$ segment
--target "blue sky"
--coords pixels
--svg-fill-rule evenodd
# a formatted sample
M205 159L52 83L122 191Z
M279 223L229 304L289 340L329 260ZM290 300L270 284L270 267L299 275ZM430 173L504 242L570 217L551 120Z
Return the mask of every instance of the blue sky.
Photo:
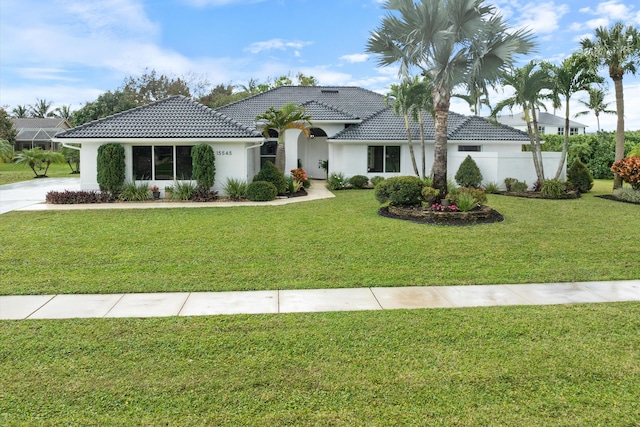
M0 105L7 107L35 103L37 98L53 101L55 106L71 105L74 110L106 91L117 89L127 76L135 76L150 68L168 75L205 79L214 84L244 85L252 78L262 82L288 73L312 75L323 85L353 85L384 93L391 83L397 82L397 68L377 68L376 58L364 53L369 33L379 26L384 13L381 0L28 0L0 0ZM558 62L578 48L580 39L592 35L596 27L609 25L618 20L640 27L640 6L636 0L582 1L541 0L533 1L496 0L487 2L497 6L513 28L525 26L536 32L538 53L522 59L522 63L535 58ZM626 105L626 129L640 131L640 78L628 75L624 77ZM615 116L601 117L601 125L606 130L615 130ZM592 130L596 129L594 115L578 118ZM469 115L466 103L454 102L452 110ZM608 77L610 108L615 109L612 83ZM499 91L490 97L493 104L509 94ZM572 103L571 112L581 111L581 107ZM587 99L585 94L578 94L575 99Z

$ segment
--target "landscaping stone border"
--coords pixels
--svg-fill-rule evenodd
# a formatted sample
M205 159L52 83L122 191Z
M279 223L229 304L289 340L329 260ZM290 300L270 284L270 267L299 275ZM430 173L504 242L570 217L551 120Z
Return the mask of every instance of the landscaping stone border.
M378 214L383 217L406 220L418 223L452 226L467 226L471 225L492 223L504 221L504 217L498 212L487 206L481 206L480 208L466 212L449 212L435 211L429 208L415 207L384 206L378 210Z

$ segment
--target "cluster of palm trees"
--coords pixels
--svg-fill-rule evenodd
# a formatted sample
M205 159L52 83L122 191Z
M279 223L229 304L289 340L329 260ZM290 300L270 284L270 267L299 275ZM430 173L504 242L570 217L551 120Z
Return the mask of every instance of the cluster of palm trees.
M609 113L602 91L592 86L603 82L596 72L599 67L606 66L615 85L618 120L616 159L622 158L624 147L624 120L622 78L625 73L634 72L640 56L640 40L637 28L617 23L610 28L601 27L596 31L594 40L586 39L581 42L582 51L571 56L558 66L543 62L532 61L520 68L514 68L516 56L530 54L535 47L531 30L511 30L492 6L486 5L483 0L396 0L384 4L388 11L380 26L371 33L366 50L377 55L380 66L399 65L400 84L393 86L390 96L395 99L394 110L405 117L406 124L410 115L422 116L421 110L433 114L435 127L435 151L432 171L434 187L445 195L447 191L447 122L451 98L457 96L465 98L476 114L481 104L488 104L488 88L511 86L515 92L513 96L501 102L492 110L494 116L504 108L521 107L528 126L535 169L541 183L545 178L542 161L536 111L544 106L543 101L551 101L556 108L565 103L565 137L562 160L555 175L560 176L568 150L569 120L569 100L575 93L585 90L590 92L590 101L586 104L597 113ZM409 144L414 172L419 175L411 139ZM622 186L620 178L616 176L614 188ZM417 79L411 75L415 72L422 77ZM426 87L427 97L422 95Z
M45 118L49 117L60 118L70 120L72 115L71 107L68 105L63 105L52 110L53 102L45 99L37 99L35 104L31 105L19 105L11 110L12 116L16 118Z

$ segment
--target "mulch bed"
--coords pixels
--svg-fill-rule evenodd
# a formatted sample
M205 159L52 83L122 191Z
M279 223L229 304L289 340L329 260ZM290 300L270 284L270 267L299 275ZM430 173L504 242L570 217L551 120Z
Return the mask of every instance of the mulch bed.
M621 199L611 194L606 194L608 195L603 195L593 196L595 197L613 201L625 203L640 205L640 203Z
M404 220L417 223L447 226L467 226L479 224L485 224L498 222L502 222L504 218L500 213L487 206L483 206L478 209L466 212L446 212L434 211L428 208L416 207L408 207L386 206L378 209L378 214L384 217Z
M561 197L557 198L553 198L545 197L541 192L533 191L518 192L508 191L501 191L493 194L508 196L527 198L534 199L564 200L571 199L576 199L581 197L580 191L571 191L564 193Z

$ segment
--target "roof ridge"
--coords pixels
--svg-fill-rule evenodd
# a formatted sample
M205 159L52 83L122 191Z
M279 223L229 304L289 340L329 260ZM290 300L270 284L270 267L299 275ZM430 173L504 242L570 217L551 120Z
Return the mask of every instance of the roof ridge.
M326 108L331 109L332 111L340 113L358 120L359 117L357 117L351 113L345 110L331 104L325 103L325 102L313 99L311 99L299 104L303 107L311 103L314 103Z

